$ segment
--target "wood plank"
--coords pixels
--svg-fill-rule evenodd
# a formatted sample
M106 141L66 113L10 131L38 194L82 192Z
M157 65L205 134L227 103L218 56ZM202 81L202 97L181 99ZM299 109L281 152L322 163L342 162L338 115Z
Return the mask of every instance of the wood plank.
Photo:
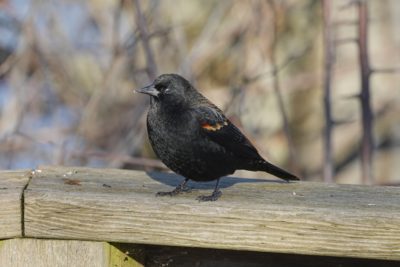
M122 170L102 170L79 168L45 168L41 173L34 176L25 194L25 234L30 237L80 239L193 247L200 247L270 252L400 260L400 188L368 186L327 184L306 182L288 183L258 179L224 178L222 184L223 196L216 202L200 203L194 199L197 195L210 193L213 184L194 184L194 186L210 190L201 190L173 197L155 198L154 193L179 182L181 178L171 174L146 174L142 172Z
M0 246L0 266L27 267L35 266L36 267L72 267L85 267L89 266L104 267L142 267L143 265L137 262L129 256L112 245L105 242L84 241L70 240L55 240L33 239L24 238L26 239L13 239L1 241Z
M122 243L114 243L110 244L105 242L68 240L24 239L0 240L0 266L5 267L51 267L55 266L60 267L84 267L88 266L103 267L151 267L168 266L239 267L259 267L266 266L267 261L269 266L324 267L350 267L354 266L373 267L377 266L394 267L399 265L398 261L377 260L353 258L327 257L276 253L266 253L246 251L176 247L137 245Z
M23 190L29 179L30 171L1 171L0 176L0 239L4 239L14 237L18 237L22 235L21 226L21 198Z

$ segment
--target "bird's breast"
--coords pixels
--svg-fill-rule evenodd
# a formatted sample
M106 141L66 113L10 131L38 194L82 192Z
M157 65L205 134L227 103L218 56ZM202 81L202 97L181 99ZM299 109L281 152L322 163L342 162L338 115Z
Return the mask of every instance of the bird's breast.
M216 166L222 166L227 165L230 156L226 154L225 149L207 138L201 133L199 124L196 118L189 113L175 114L162 114L151 111L148 114L147 123L149 138L154 151L159 158L172 170L182 175L195 180L196 178L205 180L212 179L234 172L230 168L221 172L216 170Z
M195 122L194 118L191 118L190 114L185 114L185 112L167 114L150 110L148 114L147 123L149 138L155 152L162 160L169 155L186 154L193 150L194 140L198 139L199 132L198 127Z

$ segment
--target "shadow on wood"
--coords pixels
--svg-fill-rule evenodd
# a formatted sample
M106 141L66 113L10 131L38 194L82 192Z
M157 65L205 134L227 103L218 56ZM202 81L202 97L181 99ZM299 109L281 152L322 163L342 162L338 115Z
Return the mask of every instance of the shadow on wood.
M247 183L282 183L286 184L287 182L280 180L254 179L256 178L242 178L227 176L229 177L223 177L221 178L219 186L221 189L230 187L236 184ZM151 178L160 183L170 186L175 187L183 181L184 177L175 174L169 173L152 172L148 172L147 175ZM204 182L196 182L190 180L187 185L195 189L214 189L216 181Z

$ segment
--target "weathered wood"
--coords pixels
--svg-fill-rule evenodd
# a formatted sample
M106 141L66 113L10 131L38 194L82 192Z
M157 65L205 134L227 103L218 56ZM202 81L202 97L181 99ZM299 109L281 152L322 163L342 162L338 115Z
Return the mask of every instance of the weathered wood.
M72 267L85 267L89 266L100 267L142 267L143 265L133 259L128 255L116 248L116 247L105 242L82 241L70 240L54 240L32 239L11 239L0 242L0 266L25 267L29 267L33 266L38 267Z
M326 184L306 182L290 183L251 179L224 178L222 184L223 196L216 202L200 203L194 199L198 194L209 194L213 184L201 185L209 190L202 190L173 197L155 198L155 192L170 189L159 181L172 185L178 183L181 178L168 174L147 174L136 171L72 168L45 168L33 177L25 193L25 234L30 237L78 239L194 247L221 248L225 249L317 255L353 257L400 260L400 188Z
M63 240L28 239L0 240L0 267L54 267L71 267L89 266L98 267L148 267L171 266L234 267L258 267L267 266L326 267L351 267L355 266L370 267L382 266L389 267L399 267L399 261L376 260L357 258L315 256L292 254L272 253L245 251L213 249L140 245L121 243L111 243L91 241Z
M30 172L26 171L4 171L0 173L0 239L3 239L13 237L18 237L22 235L21 226L21 199L23 190L29 179Z

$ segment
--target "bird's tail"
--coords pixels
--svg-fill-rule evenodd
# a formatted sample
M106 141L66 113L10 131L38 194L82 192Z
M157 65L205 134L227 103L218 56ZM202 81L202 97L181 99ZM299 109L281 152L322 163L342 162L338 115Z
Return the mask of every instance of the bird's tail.
M274 165L264 160L259 160L251 167L253 168L249 168L249 170L258 171L263 171L271 174L277 177L287 181L294 180L300 180L298 177Z

